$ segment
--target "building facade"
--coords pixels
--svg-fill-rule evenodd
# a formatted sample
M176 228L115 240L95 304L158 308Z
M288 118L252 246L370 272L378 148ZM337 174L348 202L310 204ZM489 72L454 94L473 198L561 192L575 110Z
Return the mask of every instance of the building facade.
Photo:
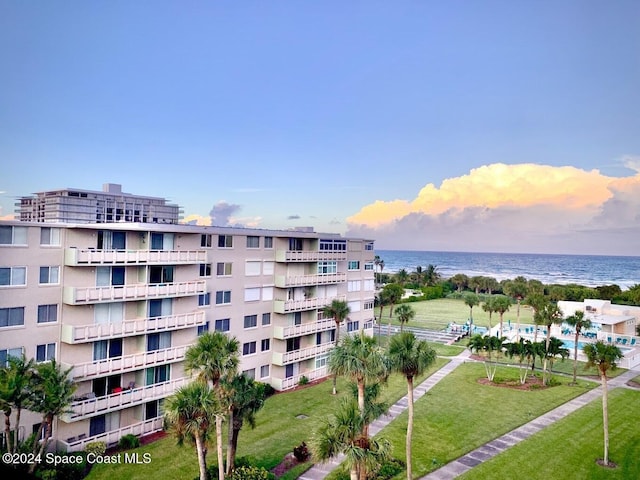
M140 435L162 429L162 400L188 381L183 366L184 352L203 332L217 330L239 339L242 372L281 391L296 387L303 376L310 381L327 375L327 358L335 337L335 321L322 315L322 309L334 299L347 301L352 312L341 328L346 332L373 332L374 310L374 241L305 231L285 231L141 223L69 223L45 224L36 222L4 221L0 223L0 363L4 364L9 356L22 354L39 362L54 359L70 370L77 389L70 413L56 420L53 433L58 449L81 450L90 441L99 440L112 444L128 433ZM41 417L26 411L21 419L21 439L36 431Z

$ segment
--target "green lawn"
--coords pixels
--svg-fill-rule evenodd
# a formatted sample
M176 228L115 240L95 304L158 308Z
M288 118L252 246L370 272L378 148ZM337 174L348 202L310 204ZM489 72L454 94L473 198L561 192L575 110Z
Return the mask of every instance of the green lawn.
M308 441L319 422L336 409L342 396L347 393L347 382L341 379L338 384L340 394L336 396L331 395L332 381L327 381L291 392L278 394L270 397L258 415L256 428L252 430L247 427L241 431L238 452L238 456L249 456L259 465L269 469L275 467L292 449L303 441ZM118 464L114 465L96 465L88 476L89 480L127 480L152 478L181 479L191 480L198 475L196 449L190 446L178 447L174 439L170 436L134 451L142 453L151 453L152 462L147 465ZM382 399L390 404L396 401L406 393L406 380L398 375L393 375L382 393ZM446 359L438 358L435 365L424 375L416 381L416 384L447 363ZM215 452L211 448L208 458L209 464L215 461ZM295 418L301 415L308 417L303 419Z
M599 399L593 402L485 463L478 466L459 478L467 480L518 479L544 480L551 479L560 479L623 480L640 478L640 429L638 429L638 416L640 412L640 392L619 388L612 391L609 396L609 410L610 460L618 464L616 469L606 469L597 465L594 460L603 457L602 407Z

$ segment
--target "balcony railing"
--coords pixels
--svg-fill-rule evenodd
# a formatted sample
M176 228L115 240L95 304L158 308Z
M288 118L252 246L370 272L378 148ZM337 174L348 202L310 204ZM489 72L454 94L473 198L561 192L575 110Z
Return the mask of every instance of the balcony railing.
M273 385L276 390L285 390L293 388L297 386L304 375L309 381L313 381L322 378L326 377L328 374L328 370L326 366L320 368L310 371L298 374L288 378L280 379L273 379L272 381Z
M191 264L206 263L207 259L207 252L204 250L102 250L69 248L65 250L65 265L70 266L123 264L138 265L169 264Z
M92 287L64 287L63 294L63 299L66 304L75 305L120 301L140 300L152 298L163 298L187 296L191 296L206 293L206 280L198 281L180 282L160 284L138 284L118 286Z
M281 250L276 250L276 262L311 262L331 260L343 261L347 259L347 251L303 251Z
M156 332L188 328L203 325L207 319L204 311L197 311L188 313L165 316L150 318L141 318L114 323L83 325L78 326L63 324L62 327L61 340L66 343L72 344L79 343L83 343L112 338L133 336Z
M337 328L334 319L324 319L316 322L306 323L298 325L282 327L283 326L273 326L273 336L274 338L283 340L289 338L321 332Z
M100 441L104 442L109 446L113 446L118 443L121 437L128 434L132 434L138 437L156 432L163 429L163 417L158 417L144 421L135 423L119 429L88 437L84 437L81 439L74 437L58 441L62 449L70 452L83 451L88 443L96 441Z
M313 298L301 300L274 300L274 312L283 314L285 313L323 308L331 303L335 299L346 301L346 295L342 295L340 296L325 298Z
M73 412L61 416L61 420L67 423L87 418L93 416L137 405L166 397L174 393L177 389L186 384L189 378L183 377L178 379L137 388L128 389L121 392L87 400L73 402L70 407Z
M316 274L312 275L288 276L275 276L275 283L276 287L283 288L302 286L321 285L340 283L345 282L347 277L345 272L321 275Z
M183 360L186 350L188 346L184 345L158 350L138 353L96 361L70 365L62 361L65 368L73 368L71 372L71 379L74 381L86 381L101 376L116 373L124 373L162 364L177 362Z
M310 359L327 352L334 346L333 341L308 348L293 351L284 353L276 352L273 353L273 364L281 366L291 363Z

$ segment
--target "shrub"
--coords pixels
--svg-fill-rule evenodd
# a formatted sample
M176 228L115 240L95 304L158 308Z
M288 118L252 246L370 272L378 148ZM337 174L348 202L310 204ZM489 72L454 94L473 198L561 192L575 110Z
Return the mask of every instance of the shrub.
M375 474L376 480L386 480L390 479L394 477L404 470L405 470L405 463L395 458L391 458L383 464L381 466Z
M68 452L58 452L55 454L59 457L81 457L82 461L78 463L74 462L65 463L64 461L60 462L57 466L51 464L43 463L41 469L40 466L36 472L36 477L46 480L81 480L88 474L90 467L86 460L86 453Z
M229 477L226 477L230 480L274 480L275 476L262 467L248 466L243 466L235 469Z
M121 437L118 443L118 447L125 450L130 449L136 448L140 446L140 442L137 436L132 434L128 434Z
M95 441L87 444L85 448L85 452L88 453L92 453L96 455L97 456L102 456L105 454L106 450L106 443L104 442L99 441Z
M309 379L305 376L303 375L300 379L298 384L301 386L306 385L309 383Z
M310 455L310 453L307 446L305 442L303 441L300 445L293 448L293 453L295 458L300 462L304 462L309 459Z

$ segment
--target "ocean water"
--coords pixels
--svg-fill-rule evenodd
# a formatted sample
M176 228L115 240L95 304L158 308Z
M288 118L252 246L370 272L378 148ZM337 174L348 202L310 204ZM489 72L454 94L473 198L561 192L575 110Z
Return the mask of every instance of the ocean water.
M460 273L470 276L489 276L501 280L523 276L528 279L536 279L546 284L566 284L573 283L593 287L603 285L617 284L623 289L640 283L640 256L600 256L578 255L542 254L482 253L376 250L376 254L385 262L383 272L394 273L403 268L411 273L420 265L424 269L430 264L437 266L438 272L445 278Z

